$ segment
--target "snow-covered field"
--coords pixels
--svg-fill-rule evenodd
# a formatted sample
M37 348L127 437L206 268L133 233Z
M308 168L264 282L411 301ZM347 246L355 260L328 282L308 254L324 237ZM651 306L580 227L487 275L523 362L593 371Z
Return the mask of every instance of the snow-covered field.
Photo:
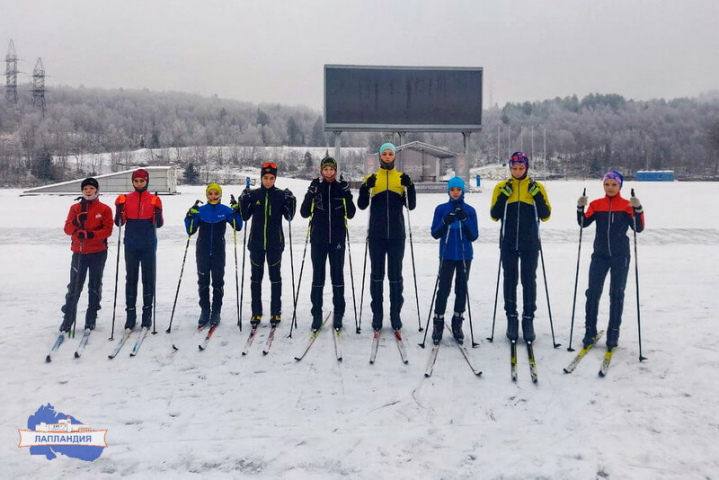
M383 338L376 364L370 365L369 292L365 293L361 335L355 335L349 269L346 263L348 308L343 362L335 361L331 336L324 331L302 363L292 359L304 346L309 330L311 264L307 258L298 308L299 328L287 339L292 311L289 251L284 253L284 324L268 356L260 353L268 330L266 324L248 356L240 355L248 329L236 328L234 256L229 252L224 320L206 351L198 351L199 335L193 330L198 315L193 245L188 256L171 334L166 334L187 237L182 226L183 215L196 198L204 199L203 187L180 187L181 195L164 197L166 226L159 230L157 335L148 337L138 356L130 359L128 346L115 360L108 360L118 234L113 235L104 280L104 297L97 328L81 360L71 357L79 338L63 345L50 365L43 360L57 334L70 264L69 238L61 231L71 197L18 197L19 190L0 190L0 306L0 368L2 372L0 455L3 478L389 478L717 479L719 420L716 413L718 366L716 316L719 309L719 217L715 213L716 183L625 183L625 196L633 186L645 206L647 230L638 236L643 354L649 359L639 362L634 264L628 281L622 337L607 378L596 376L604 348L593 350L571 376L561 370L574 356L568 352L578 237L574 203L585 186L590 199L602 195L600 180L545 182L554 211L552 219L541 226L554 332L561 347L554 350L540 264L536 348L539 383L532 385L523 348L519 350L519 382L511 383L500 298L494 344L484 339L490 335L498 258L498 226L488 216L492 184L466 198L480 214L480 235L469 282L474 338L481 345L471 352L484 374L474 378L457 348L446 338L431 378L423 378L428 351L416 346L424 339L417 326L426 322L437 268L437 245L428 232L434 206L448 197L440 194L421 195L411 220L421 316L417 316L410 247L406 249L404 322L410 362L404 366L390 337ZM94 463L61 456L50 461L18 447L18 428L25 428L28 416L47 403L107 432L108 447ZM355 285L359 304L367 214L361 211L350 224ZM594 227L584 234L573 348L581 342L587 270ZM299 275L307 222L298 217L292 227L294 274ZM277 186L292 188L300 198L308 182L280 179ZM124 320L123 263L115 338ZM599 324L606 326L608 301L604 295ZM225 202L242 188L225 186ZM242 311L249 317L249 288ZM82 294L80 316L84 314L87 298ZM325 305L331 305L329 287L325 289Z

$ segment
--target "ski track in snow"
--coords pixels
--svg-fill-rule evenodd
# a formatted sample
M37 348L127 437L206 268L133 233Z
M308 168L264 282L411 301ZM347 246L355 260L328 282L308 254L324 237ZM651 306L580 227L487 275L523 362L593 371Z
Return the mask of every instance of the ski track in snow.
M159 230L157 335L148 335L137 358L128 356L137 333L114 360L108 360L118 232L110 239L99 322L81 359L71 358L81 335L62 346L49 365L43 359L57 335L69 269L69 239L61 232L71 197L18 197L19 190L0 190L0 249L6 272L0 280L0 363L4 380L0 461L6 478L235 478L338 479L343 478L638 479L715 478L719 462L714 446L719 427L716 413L718 357L716 320L719 222L696 205L713 205L716 183L626 183L624 193L634 186L646 209L647 231L638 235L643 355L648 359L639 363L634 262L627 282L622 335L607 378L596 376L604 350L602 341L569 376L561 371L575 355L568 348L578 238L574 202L586 185L590 199L601 195L601 181L546 182L554 217L541 226L557 349L553 349L541 270L538 274L537 340L535 346L540 382L531 384L524 345L518 345L518 382L512 383L501 298L492 344L484 339L490 335L496 276L498 226L487 215L492 184L465 198L479 211L480 235L470 276L474 339L480 346L469 350L484 375L475 378L449 335L445 336L432 377L423 376L430 348L421 349L409 249L405 257L403 322L410 364L404 365L387 328L374 365L368 364L371 340L369 292L365 292L361 335L355 334L349 276L349 262L345 262L347 307L342 362L336 361L330 328L322 333L301 363L294 360L309 336L311 264L307 258L298 309L298 327L288 339L292 306L289 255L283 256L284 319L269 355L261 355L269 329L266 318L247 357L240 354L249 330L249 271L245 283L243 332L236 325L233 242L229 233L223 320L204 353L196 348L205 336L194 329L198 314L194 246L190 246L171 334L166 334L186 239L181 223L186 208L203 195L204 187L180 187L181 195L163 198L167 225ZM17 447L17 428L26 428L27 417L45 403L107 431L108 448L92 463L59 456L51 462ZM427 233L434 208L446 195L419 195L419 208L411 212L422 325L426 322L437 266L437 244ZM584 293L594 227L584 231L572 347L579 349L583 332ZM367 213L361 211L351 222L353 265L359 307ZM292 224L296 275L299 271L306 221L298 217ZM119 340L124 319L123 259L114 337ZM300 199L308 182L279 178L278 187L290 187ZM600 325L607 323L608 305L606 286L600 309ZM78 318L81 324L88 299L83 291ZM331 287L325 287L325 308L331 307ZM225 187L225 201L242 187ZM270 287L265 281L263 297L268 304ZM471 345L469 326L465 321L466 344Z

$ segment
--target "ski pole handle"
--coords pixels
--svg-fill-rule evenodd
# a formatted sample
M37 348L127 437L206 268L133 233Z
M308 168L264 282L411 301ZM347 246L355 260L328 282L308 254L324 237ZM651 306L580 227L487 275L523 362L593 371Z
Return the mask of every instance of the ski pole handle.
M632 188L631 191L631 196L634 197L635 195L634 188Z
M251 187L250 186L250 177L246 177L245 182L246 189L247 188Z

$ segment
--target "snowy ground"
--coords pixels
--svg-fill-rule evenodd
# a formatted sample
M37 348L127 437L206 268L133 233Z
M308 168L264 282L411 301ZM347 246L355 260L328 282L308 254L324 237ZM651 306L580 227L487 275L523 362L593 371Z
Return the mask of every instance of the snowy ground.
M410 248L405 258L405 334L411 362L403 366L393 341L384 338L376 364L370 365L369 293L365 297L362 335L356 335L347 263L348 325L343 363L335 361L331 338L325 331L303 362L294 362L309 332L310 262L306 262L298 310L299 328L289 339L287 320L268 357L262 355L266 326L247 357L239 354L247 334L236 327L233 254L228 255L227 292L223 323L205 353L197 350L194 250L190 247L171 335L166 332L187 238L181 224L185 212L204 189L181 186L181 195L163 198L167 225L159 231L158 335L148 337L138 357L129 358L129 347L116 359L109 361L117 237L112 236L99 325L81 360L71 358L77 339L63 346L50 365L43 362L59 327L70 261L69 240L61 230L71 197L18 197L19 190L0 190L0 251L4 272L0 280L0 366L3 382L0 451L3 478L413 478L718 479L719 457L715 444L719 428L716 412L719 336L716 330L719 217L712 212L718 185L711 183L627 183L624 194L633 186L646 207L647 230L639 236L642 352L649 360L639 363L634 265L628 282L623 333L608 377L596 376L603 348L593 351L571 376L561 372L574 355L568 352L578 235L574 205L584 186L591 199L602 194L600 181L546 182L555 214L542 228L554 332L562 346L554 350L540 269L536 346L540 383L531 384L523 349L519 348L520 371L516 385L509 378L509 354L503 317L498 313L494 344L484 339L490 335L498 256L498 227L488 216L491 186L466 198L480 214L480 234L470 280L474 339L481 345L471 352L485 374L474 378L457 349L446 338L432 378L423 378L428 351L416 346L423 340L417 324L426 322L437 268L437 245L427 232L435 204L446 200L446 195L422 194L411 219L421 315L417 315ZM93 463L62 456L50 461L18 447L17 428L25 428L28 416L47 402L97 428L108 429L108 449ZM359 212L350 227L357 302L362 278L366 212ZM584 234L573 347L581 341L586 277L594 227ZM295 274L299 274L307 223L298 217L292 228ZM285 319L292 317L289 251L283 264ZM308 182L280 179L277 185L302 195ZM116 339L124 319L120 294ZM600 322L606 324L608 303L604 297ZM242 189L225 187L225 201ZM242 310L249 316L249 291Z

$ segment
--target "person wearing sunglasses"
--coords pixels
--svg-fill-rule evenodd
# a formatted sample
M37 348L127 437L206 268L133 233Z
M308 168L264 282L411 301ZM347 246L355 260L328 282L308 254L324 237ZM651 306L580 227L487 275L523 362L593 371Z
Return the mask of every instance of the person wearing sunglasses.
M412 211L416 206L416 194L415 187L410 176L395 169L395 159L396 147L391 143L384 143L379 150L380 170L365 177L364 181L359 190L358 207L363 210L370 206L368 233L367 239L371 265L370 284L371 306L373 317L372 326L375 332L380 332L383 322L383 287L386 264L389 283L390 305L390 319L393 330L398 334L402 327L400 314L403 303L403 285L402 268L406 239L403 210L405 206Z
M296 199L289 189L281 190L275 186L278 168L274 162L265 162L261 168L261 187L252 190L246 187L240 198L242 219L247 222L252 218L247 246L250 253L251 273L251 306L252 314L250 322L252 328L256 328L260 323L263 315L262 296L262 282L266 261L271 285L270 322L271 327L277 327L281 320L281 296L282 290L281 267L282 254L284 249L284 235L282 225L283 216L289 223L293 219L296 209Z

